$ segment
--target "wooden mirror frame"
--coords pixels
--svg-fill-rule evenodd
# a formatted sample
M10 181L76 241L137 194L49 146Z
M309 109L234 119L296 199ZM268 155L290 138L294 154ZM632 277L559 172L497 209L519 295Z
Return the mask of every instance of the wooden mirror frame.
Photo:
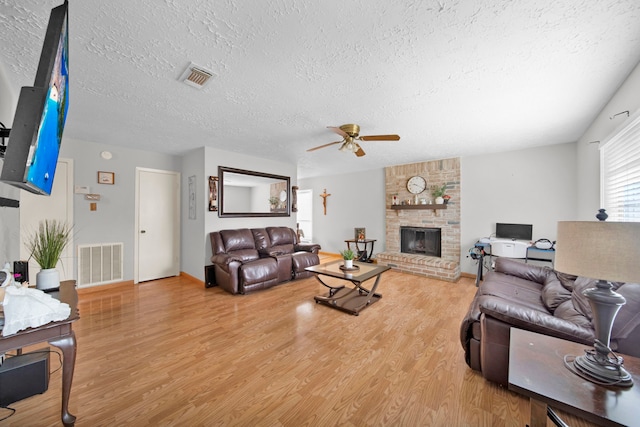
M218 171L219 187L218 185L219 196L218 217L283 217L290 216L291 195L290 190L290 177L222 166L218 166ZM265 199L267 207L264 209L257 208L246 211L234 211L229 207L229 203L225 203L225 181L229 181L232 176L237 174L239 179L248 179L255 178L260 181L264 181L264 185L270 185L270 189L266 190L270 195ZM272 195L280 200L280 195L281 191L286 191L286 199L283 206L274 208L269 206L269 199Z

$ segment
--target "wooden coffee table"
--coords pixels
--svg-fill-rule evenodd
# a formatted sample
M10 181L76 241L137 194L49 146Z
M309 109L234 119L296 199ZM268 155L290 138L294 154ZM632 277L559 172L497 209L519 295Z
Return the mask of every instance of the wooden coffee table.
M640 425L640 358L623 355L625 367L633 377L634 385L629 388L600 386L584 379L570 371L564 364L564 355L579 356L588 346L511 327L509 357L509 389L529 397L531 402L530 427L546 426L547 405L578 416L598 425L611 426L625 426Z
M306 268L304 269L308 271L313 272L317 280L330 290L327 294L314 297L315 301L333 308L355 315L359 315L360 311L378 301L383 296L375 292L379 284L380 278L382 273L390 269L388 266L378 266L374 264L355 262L352 264L358 268L351 270L344 270L340 268L343 264L342 260L335 261ZM321 276L326 276L348 281L355 285L354 288L343 286L332 286L326 283L322 280ZM375 278L375 282L371 290L363 287L363 282Z

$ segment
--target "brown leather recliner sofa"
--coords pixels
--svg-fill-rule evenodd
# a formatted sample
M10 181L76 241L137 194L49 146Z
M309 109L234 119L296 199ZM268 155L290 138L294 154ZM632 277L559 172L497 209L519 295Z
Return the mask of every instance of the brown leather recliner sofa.
M290 280L309 276L311 273L305 271L305 267L319 264L319 258L318 253L320 246L316 244L298 244L295 231L287 227L267 227L265 228L222 230L209 233L213 252L211 260L213 262L216 282L223 289L233 294L243 294L261 289L265 289Z
M486 379L507 386L508 374L510 328L514 327L585 344L585 349L593 346L595 339L591 308L587 299L582 293L584 289L595 286L596 280L561 273L549 268L532 265L506 258L497 258L494 271L488 273L480 284L467 314L461 324L460 339L465 352L465 360L472 369L480 371ZM614 289L626 298L627 302L619 311L612 328L610 345L613 351L640 358L640 284L630 283L614 283Z

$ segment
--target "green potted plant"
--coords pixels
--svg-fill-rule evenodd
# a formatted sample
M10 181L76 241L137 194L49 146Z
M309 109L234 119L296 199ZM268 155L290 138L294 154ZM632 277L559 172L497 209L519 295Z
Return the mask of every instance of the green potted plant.
M280 202L279 198L275 196L271 196L269 199L269 202L271 206L271 209L274 210L278 207L278 205Z
M355 257L355 253L351 249L347 249L339 252L343 258L344 262L344 268L347 269L352 269L353 267L353 261Z
M433 186L431 190L432 190L432 195L435 199L435 204L443 204L444 202L443 196L446 194L446 187L447 187L446 183L441 186Z
M64 222L56 220L45 220L40 222L38 230L28 237L25 244L31 255L41 268L41 271L36 274L36 288L41 289L47 289L59 287L60 280L59 273L55 268L63 252L71 238L71 227Z

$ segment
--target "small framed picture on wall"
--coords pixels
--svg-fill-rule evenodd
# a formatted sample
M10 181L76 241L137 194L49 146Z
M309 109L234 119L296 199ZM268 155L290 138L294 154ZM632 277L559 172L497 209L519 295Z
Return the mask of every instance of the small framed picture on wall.
M112 172L98 171L97 179L99 184L108 184L113 185L115 181L115 176L114 172Z

